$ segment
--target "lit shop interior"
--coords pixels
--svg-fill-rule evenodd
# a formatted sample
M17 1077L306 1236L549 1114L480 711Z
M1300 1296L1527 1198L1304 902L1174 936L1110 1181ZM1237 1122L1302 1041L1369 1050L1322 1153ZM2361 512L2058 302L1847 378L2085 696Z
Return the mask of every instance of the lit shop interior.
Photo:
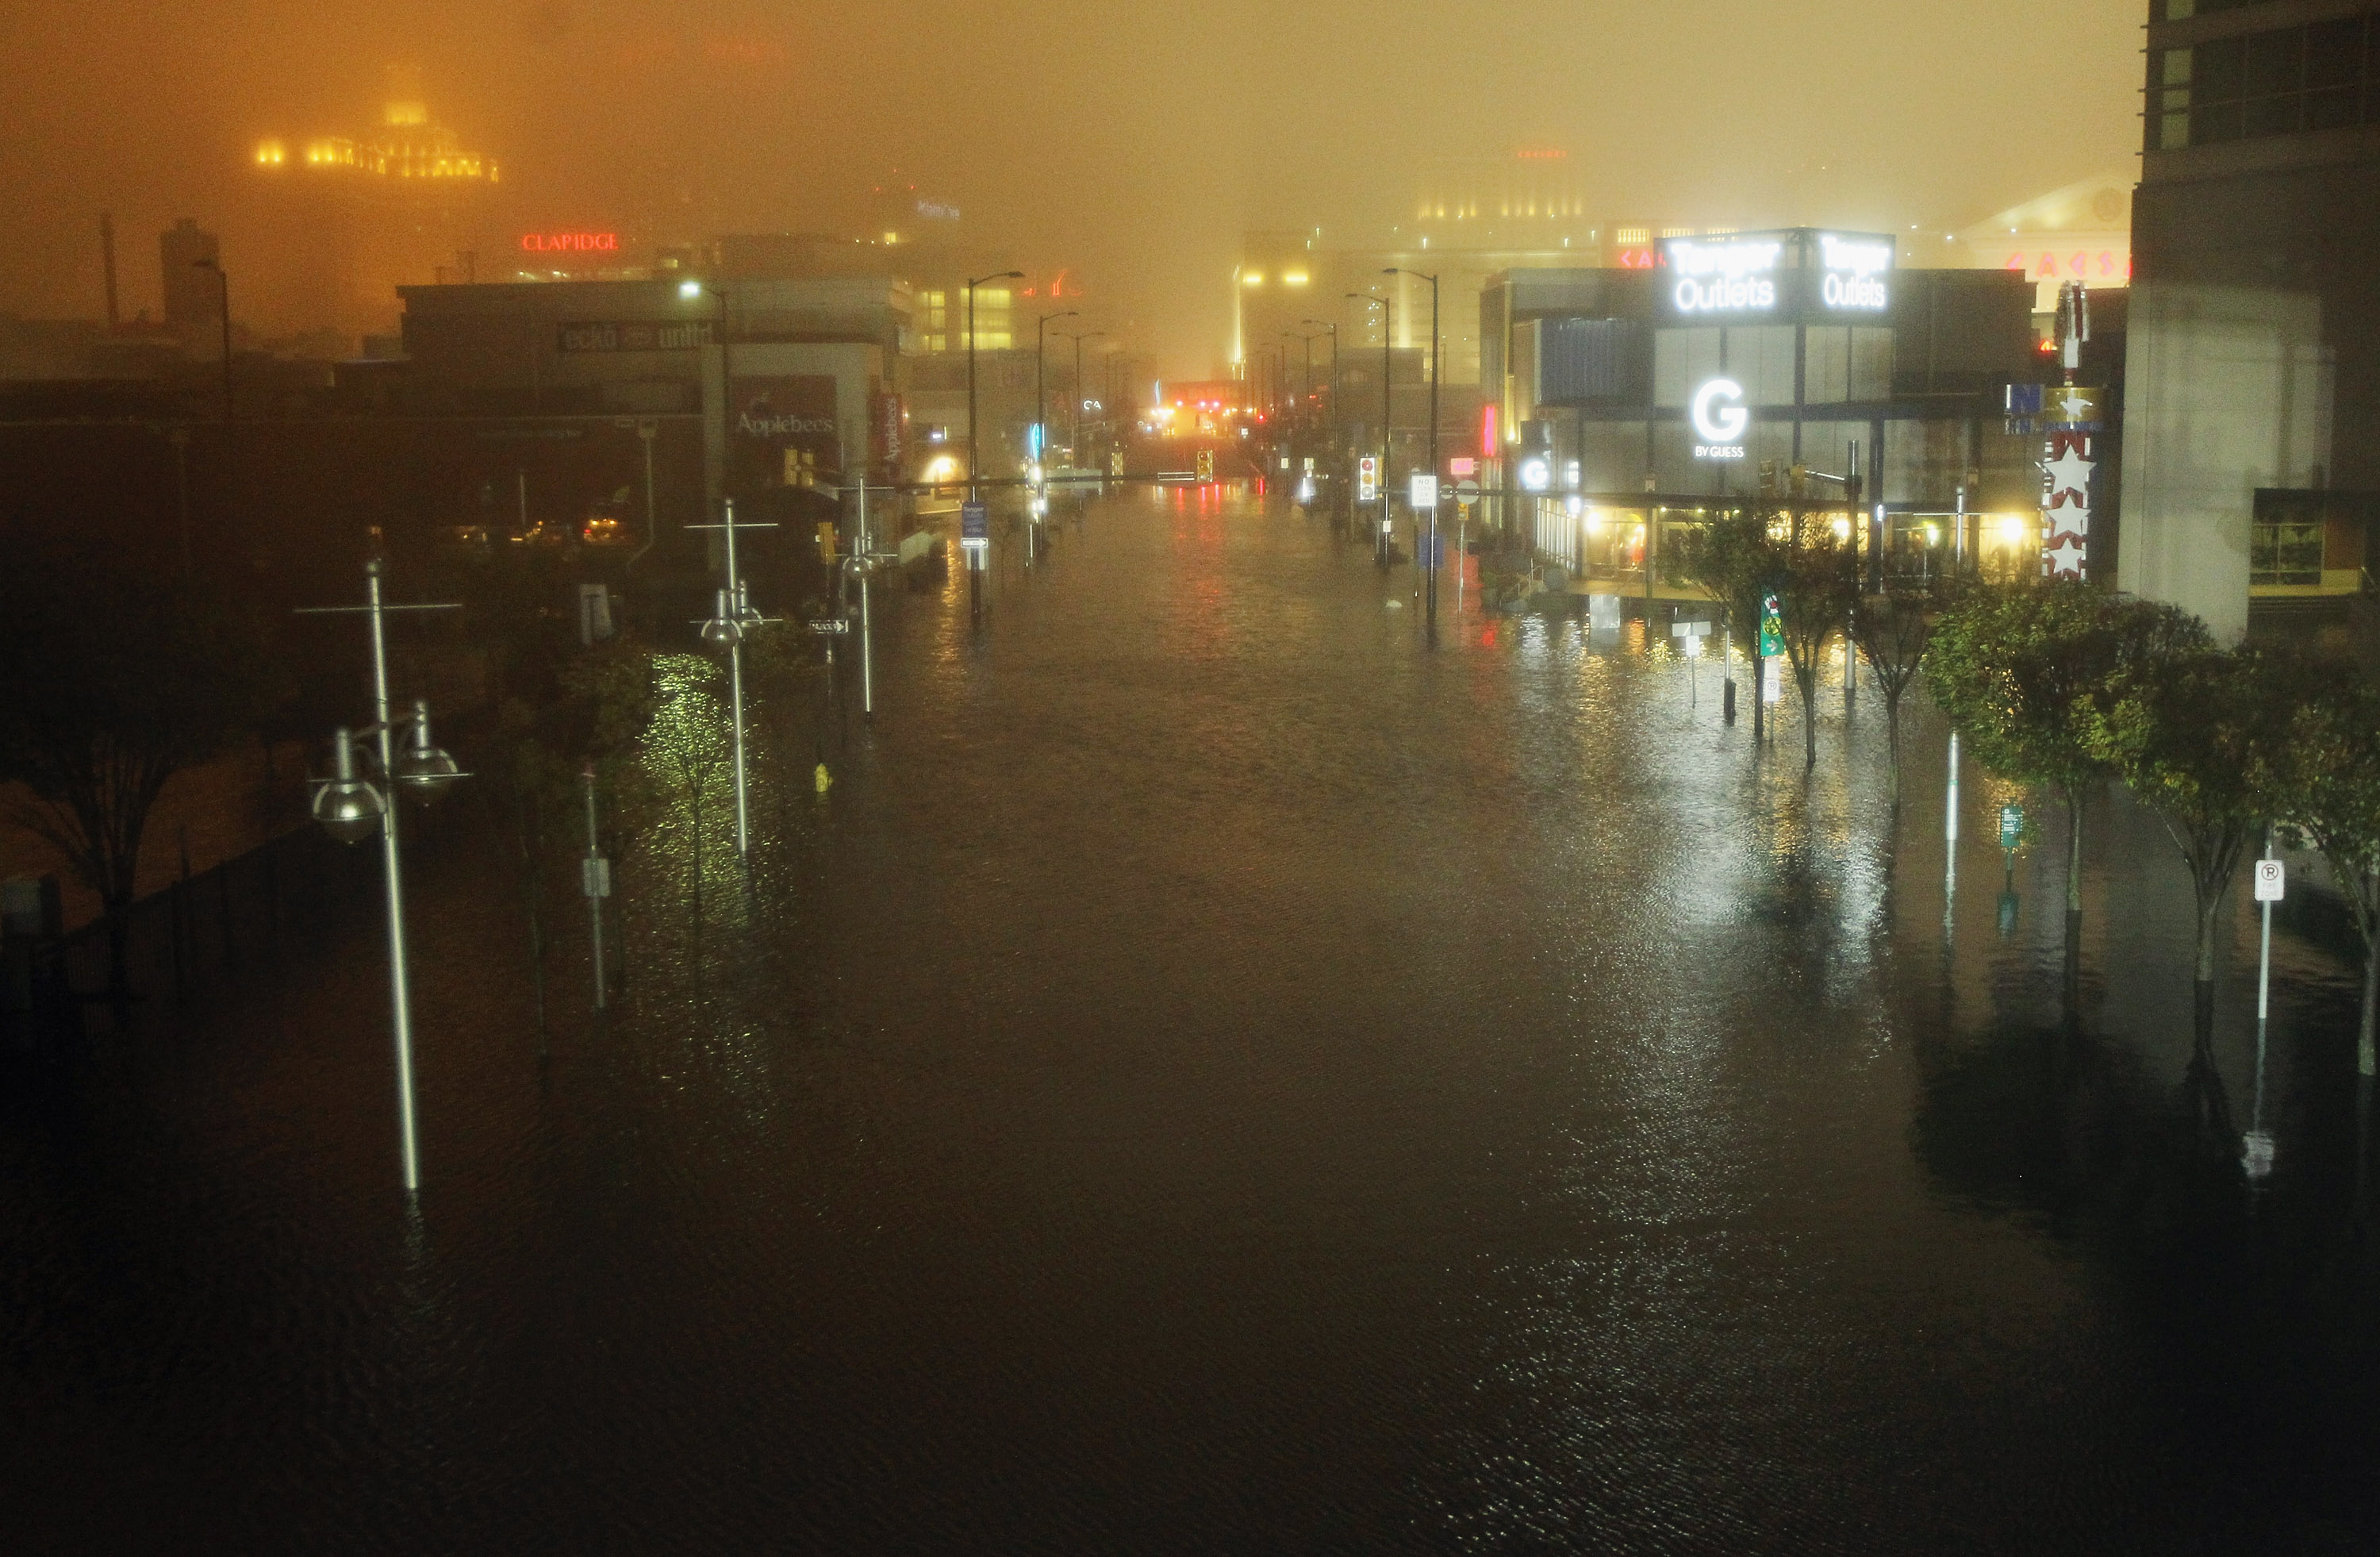
M2010 578L2037 570L2040 549L2039 438L2005 421L2006 385L2042 377L2029 282L2022 274L1975 270L1900 271L1892 236L1797 229L1666 239L1654 268L1512 271L1492 277L1482 297L1485 387L1499 411L1524 531L1545 562L1589 578L1628 579L1656 596L1682 593L1658 581L1659 555L1679 533L1724 512L1767 505L1848 536L1858 524L1863 554L1878 531L1888 569L1918 578L1951 569Z

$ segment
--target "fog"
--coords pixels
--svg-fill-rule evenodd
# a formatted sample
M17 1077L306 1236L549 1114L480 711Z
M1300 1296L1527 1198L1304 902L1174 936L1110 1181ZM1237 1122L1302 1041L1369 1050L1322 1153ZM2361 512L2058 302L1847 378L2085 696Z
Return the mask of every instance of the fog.
M1243 230L1312 226L1363 238L1399 218L1431 156L1502 155L1520 143L1561 146L1599 209L1729 221L1962 225L2016 201L2117 164L2136 147L2140 5L1972 0L1918 7L1880 0L1706 0L1690 6L1536 0L1500 5L1089 4L1077 0L996 7L948 0L880 0L854 6L580 0L340 6L219 0L186 13L123 0L17 0L0 11L0 311L93 318L102 310L97 213L113 210L122 237L125 313L157 306L153 233L182 214L219 228L235 274L262 238L243 217L256 140L370 126L392 64L413 67L434 116L504 165L508 198L530 226L611 226L650 241L689 240L726 230L862 230L865 189L892 171L962 209L965 236L1037 268L1073 267L1097 310L1179 371L1207 371L1230 305L1222 279ZM237 310L269 318L270 298Z

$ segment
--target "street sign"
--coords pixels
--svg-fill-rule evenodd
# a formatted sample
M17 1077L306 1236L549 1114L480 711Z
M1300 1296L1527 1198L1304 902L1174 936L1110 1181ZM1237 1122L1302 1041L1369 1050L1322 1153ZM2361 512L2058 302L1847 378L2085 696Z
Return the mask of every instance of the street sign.
M1782 654L1785 650L1781 624L1781 605L1779 596L1773 593L1764 596L1758 635L1759 652L1763 657L1773 658Z
M1424 569L1435 571L1443 566L1446 538L1442 532L1435 533L1425 532L1417 538L1416 549L1420 565Z
M2254 900L2260 902L2278 902L2284 900L2285 874L2283 863L2278 860L2260 860L2254 861Z
M963 541L989 541L988 517L988 505L981 502L971 502L961 505L961 529Z
M1454 456L1449 460L1449 473L1455 477L1469 477L1475 472L1477 461L1468 456Z
M1438 493L1438 478L1432 472L1414 472L1410 478L1408 505L1416 510L1430 510L1436 508Z
M2013 851L2022 839L2023 813L2020 806L2010 804L2002 806L1999 815L1999 833L2001 845L2005 851Z
M811 618L808 625L814 633L843 635L849 631L848 620L841 617Z
M1454 489L1459 500L1466 503L1475 501L1480 494L1481 490L1477 482L1472 480L1464 480L1458 482Z
M582 858L582 892L585 896L591 899L606 898L612 895L612 871L610 859L601 857L587 857Z
M1712 625L1706 620L1680 620L1671 622L1670 631L1672 636L1700 638L1709 636Z
M1376 501L1378 496L1378 460L1377 456L1365 456L1358 460L1359 491L1358 500L1366 503Z

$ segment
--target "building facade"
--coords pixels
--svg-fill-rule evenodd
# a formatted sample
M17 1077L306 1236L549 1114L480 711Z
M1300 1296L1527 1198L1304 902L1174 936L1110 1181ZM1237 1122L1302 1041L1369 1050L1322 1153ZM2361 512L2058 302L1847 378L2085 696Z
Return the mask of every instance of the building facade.
M2245 632L2252 596L2352 592L2362 586L2380 468L2371 434L2380 417L2380 6L2367 0L2152 0L2147 41L2143 177L2132 208L2133 284L2127 349L2121 588L2192 609L2227 639Z

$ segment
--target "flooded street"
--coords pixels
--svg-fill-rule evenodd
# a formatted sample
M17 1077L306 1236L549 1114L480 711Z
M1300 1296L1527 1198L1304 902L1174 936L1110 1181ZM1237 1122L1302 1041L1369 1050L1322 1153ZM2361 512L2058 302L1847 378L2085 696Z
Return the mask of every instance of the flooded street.
M313 945L181 1032L95 1043L72 1086L16 1091L0 1109L0 1522L14 1551L2359 1551L2375 1544L2375 1285L2351 1053L2355 967L2296 927L2276 935L2277 1016L2257 1099L2253 919L2237 902L2211 1077L2192 1071L2188 880L2155 821L2113 797L2093 811L2082 972L2070 993L2061 966L2062 818L2038 796L2004 933L1998 785L1968 766L1955 901L1945 906L1943 729L1918 696L1905 718L1904 804L1892 809L1881 698L1865 686L1846 727L1837 658L1808 779L1791 694L1768 751L1720 720L1718 668L1566 621L1446 611L1432 648L1411 581L1292 509L1218 488L1128 493L1097 505L1029 574L1009 561L973 634L963 579L880 612L876 724L822 737L833 787L815 795L808 714L762 731L760 885L747 898L718 860L722 787L710 789L703 907L675 833L623 864L628 982L608 1026L592 1022L578 904L554 894L550 1059L541 1062L520 908L467 799L434 821L413 885L423 1194L409 1212L397 1187L380 921L361 899ZM2250 1192L2236 1134L2259 1121L2278 1142L2275 1176Z

